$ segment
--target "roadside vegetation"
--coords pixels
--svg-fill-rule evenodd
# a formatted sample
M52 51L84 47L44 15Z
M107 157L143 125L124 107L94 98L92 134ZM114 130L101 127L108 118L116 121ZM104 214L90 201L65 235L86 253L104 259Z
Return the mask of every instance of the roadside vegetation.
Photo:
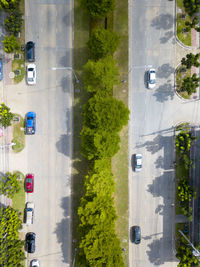
M117 87L120 83L119 71L117 67L117 61L114 60L113 55L119 45L119 40L121 36L113 31L113 12L111 9L111 13L106 15L106 20L100 16L91 17L87 24L90 25L91 38L88 38L87 45L85 50L89 57L81 67L83 71L79 72L84 82L84 94L89 100L83 110L83 127L78 129L81 131L81 150L84 156L89 160L88 164L89 172L85 174L84 185L84 192L78 209L79 219L75 218L76 222L79 223L79 233L75 230L74 234L78 239L79 245L77 266L98 266L102 261L108 266L124 266L123 253L120 241L115 233L117 216L114 205L114 198L115 180L112 173L111 157L119 150L120 139L119 132L128 121L128 116L129 112L124 103L114 98L113 86ZM127 207L125 207L123 215L127 215ZM127 223L126 233L128 238L128 225ZM105 34L109 37L105 39ZM126 163L127 158L123 159ZM75 239L74 243L78 242Z
M180 95L181 96L186 99L190 99L192 94L196 93L196 89L199 87L200 77L197 77L197 74L195 73L196 67L197 69L200 65L199 61L200 53L199 53L195 55L191 53L188 53L185 58L182 58L181 63L181 65L177 68L176 73L176 89L177 91Z
M188 124L180 124L176 129L175 143L176 153L175 169L176 181L176 201L175 205L176 210L176 214L181 214L185 215L188 219L188 221L192 221L192 209L191 202L196 196L196 188L190 186L190 169L194 165L190 158L190 151L191 147L196 140L196 137L192 135L191 129ZM180 267L188 266L192 266L197 263L197 259L193 255L191 246L188 246L188 243L178 230L180 230L189 238L189 224L176 224L176 252L177 252L176 256L181 262L177 265ZM194 266L199 266L198 264Z
M198 11L199 13L200 4L199 0L178 0L176 1L177 5L177 35L180 41L184 44L188 46L191 46L191 29L193 29L199 32L200 32L200 27L198 26L199 22Z
M13 151L15 152L19 152L23 150L25 146L25 141L24 124L24 120L20 115L16 114L15 113L13 120L12 124L13 130L13 137L12 142L16 144L12 146ZM16 121L14 119L16 118L20 119Z

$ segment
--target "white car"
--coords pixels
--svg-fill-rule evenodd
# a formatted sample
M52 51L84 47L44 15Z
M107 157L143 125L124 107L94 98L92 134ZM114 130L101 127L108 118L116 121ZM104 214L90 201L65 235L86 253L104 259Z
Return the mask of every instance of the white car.
M141 171L142 167L142 155L140 154L136 154L135 157L135 171L137 172Z
M147 86L149 89L153 89L155 87L156 83L156 74L155 69L150 69L147 74Z
M29 266L34 267L39 267L40 266L39 261L40 260L35 259L31 261L31 265Z
M36 65L34 64L29 64L27 67L27 83L30 85L32 85L36 84Z
M34 210L34 203L32 202L27 202L25 210L25 222L28 226L29 225L33 224Z

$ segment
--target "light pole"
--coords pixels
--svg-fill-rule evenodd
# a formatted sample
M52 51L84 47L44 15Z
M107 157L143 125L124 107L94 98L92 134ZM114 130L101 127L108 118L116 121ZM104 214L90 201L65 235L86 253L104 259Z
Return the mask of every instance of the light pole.
M192 248L193 249L192 253L199 261L200 253L194 246L190 241L183 233L180 229L178 230L181 234L187 241Z
M77 255L78 248L75 248L74 258L73 259L73 263L72 267L76 266L75 265L76 253Z
M71 70L74 75L75 79L76 79L76 83L79 83L79 80L75 72L72 67L52 67L52 70Z
M126 252L126 248L122 248L123 251L125 255L127 266L128 267L128 261Z
M11 147L17 144L15 143L11 142L13 143L7 144L0 146L0 148Z

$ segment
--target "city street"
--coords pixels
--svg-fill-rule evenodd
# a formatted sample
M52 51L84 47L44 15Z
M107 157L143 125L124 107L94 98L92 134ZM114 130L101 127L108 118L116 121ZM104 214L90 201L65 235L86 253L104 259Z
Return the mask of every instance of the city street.
M7 102L12 111L20 114L24 117L28 111L32 111L36 112L36 134L32 136L26 136L26 146L24 150L18 154L11 153L9 157L9 167L10 171L17 169L25 173L33 173L35 176L35 185L34 194L27 194L27 201L33 201L35 204L35 219L33 225L25 226L26 232L36 232L36 250L34 254L28 254L27 267L30 263L30 260L36 258L40 260L41 266L51 267L52 266L69 266L71 261L71 232L70 195L71 173L72 137L72 107L73 99L72 76L72 31L72 2L64 0L35 0L37 1L26 0L25 11L25 19L26 25L25 32L26 42L31 41L35 42L36 52L36 57L37 81L35 86L28 86L24 80L18 85L13 85L5 86L6 98Z

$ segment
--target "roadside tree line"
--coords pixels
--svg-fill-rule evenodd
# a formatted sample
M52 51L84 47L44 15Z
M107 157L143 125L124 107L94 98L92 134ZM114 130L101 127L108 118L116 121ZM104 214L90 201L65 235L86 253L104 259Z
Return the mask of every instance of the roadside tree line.
M117 63L113 58L113 54L117 49L121 38L113 31L98 27L92 31L91 37L87 44L90 52L90 58L83 68L84 89L88 92L90 97L83 110L83 125L81 133L81 141L82 153L90 162L89 167L89 171L85 178L84 185L84 195L81 199L81 203L78 212L80 221L79 228L79 246L78 261L81 266L108 266L113 267L124 266L120 241L115 231L115 224L117 217L113 196L115 189L115 183L111 168L111 159L118 151L120 147L120 140L119 133L123 126L128 123L129 115L129 111L123 102L113 97L113 86L119 83L119 71L117 67ZM106 16L114 7L114 1L94 1L85 0L81 1L86 5L90 16L99 17ZM105 5L103 9L101 5Z

